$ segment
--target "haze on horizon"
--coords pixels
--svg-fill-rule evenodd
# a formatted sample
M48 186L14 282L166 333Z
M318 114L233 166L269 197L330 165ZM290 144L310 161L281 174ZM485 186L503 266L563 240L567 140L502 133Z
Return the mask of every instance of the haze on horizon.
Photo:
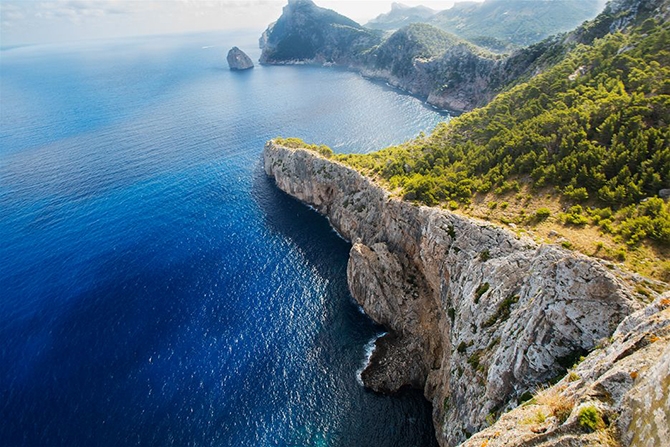
M28 0L3 0L0 4L0 46L5 47L16 45L58 43L94 39L221 30L248 29L261 31L280 16L282 8L287 4L287 0L46 0L42 1ZM334 10L363 24L380 14L390 11L393 0L315 0L317 5ZM456 0L410 0L398 2L410 6L424 5L436 10L448 9Z

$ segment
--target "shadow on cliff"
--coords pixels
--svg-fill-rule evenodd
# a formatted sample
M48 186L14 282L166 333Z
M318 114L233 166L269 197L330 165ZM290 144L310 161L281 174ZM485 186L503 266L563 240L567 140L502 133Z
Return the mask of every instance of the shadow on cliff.
M346 266L351 245L337 234L330 225L327 219L297 200L277 188L273 179L266 177L261 161L254 170L254 177L252 191L253 197L261 209L266 222L270 229L284 236L299 249L311 266L317 269L321 276L329 278L339 275L346 277Z

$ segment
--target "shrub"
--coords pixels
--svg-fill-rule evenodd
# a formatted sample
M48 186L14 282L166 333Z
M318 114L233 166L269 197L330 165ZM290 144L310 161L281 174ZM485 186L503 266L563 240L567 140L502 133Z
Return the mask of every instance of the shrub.
M570 200L578 202L582 202L588 199L589 195L585 187L574 188L573 186L567 186L563 191L563 196Z
M334 154L331 148L325 145L321 145L309 144L303 141L302 139L293 137L291 138L283 138L279 137L274 139L274 142L280 145L291 148L296 149L302 148L314 151L327 158L331 158Z
M574 400L568 397L562 395L559 389L554 387L540 391L535 397L537 404L547 406L553 416L555 416L561 424L566 421L574 408Z
M604 428L604 423L600 414L598 410L595 406L591 404L592 405L583 406L579 411L577 419L580 426L586 430L592 432Z
M514 295L508 297L504 299L498 308L495 314L492 315L487 321L483 323L483 327L486 328L492 326L499 321L504 321L508 319L511 313L511 308L513 304L517 303L520 297L518 295Z
M581 205L575 205L570 207L566 213L561 213L560 217L564 224L568 224L578 226L582 226L588 224L589 222L586 216L583 215L583 209Z
M551 213L551 212L548 208L544 207L537 209L533 216L533 220L537 222L541 222L545 220L550 217Z

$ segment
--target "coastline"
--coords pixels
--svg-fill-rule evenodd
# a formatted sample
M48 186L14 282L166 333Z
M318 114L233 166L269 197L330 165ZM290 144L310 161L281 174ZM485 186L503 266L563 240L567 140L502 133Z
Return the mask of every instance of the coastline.
M438 209L421 207L391 197L389 193L352 169L306 149L285 147L268 141L264 153L265 170L280 189L327 216L332 226L346 239L353 241L346 275L351 293L372 319L386 327L392 335L371 360L371 364L361 376L365 385L376 391L392 393L408 385L422 390L433 406L433 420L438 441L444 446L460 443L518 405L523 396L565 371L583 353L592 351L631 314L642 309L627 275L610 271L597 260L551 245L540 245L495 226Z

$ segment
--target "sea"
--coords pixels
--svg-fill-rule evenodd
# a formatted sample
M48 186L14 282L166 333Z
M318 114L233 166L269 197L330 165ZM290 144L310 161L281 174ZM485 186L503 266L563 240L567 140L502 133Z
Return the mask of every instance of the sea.
M224 56L234 44L258 61L258 32L237 31L85 41L77 43L7 47L0 50L0 446L435 446L430 406L418 391L405 390L394 396L379 395L363 388L359 375L382 328L368 318L351 297L345 280L349 243L332 230L325 218L278 190L261 168L264 142L279 135L331 146L337 152L366 153L410 139L450 117L415 98L347 70L306 66L259 66L244 72L230 72Z

